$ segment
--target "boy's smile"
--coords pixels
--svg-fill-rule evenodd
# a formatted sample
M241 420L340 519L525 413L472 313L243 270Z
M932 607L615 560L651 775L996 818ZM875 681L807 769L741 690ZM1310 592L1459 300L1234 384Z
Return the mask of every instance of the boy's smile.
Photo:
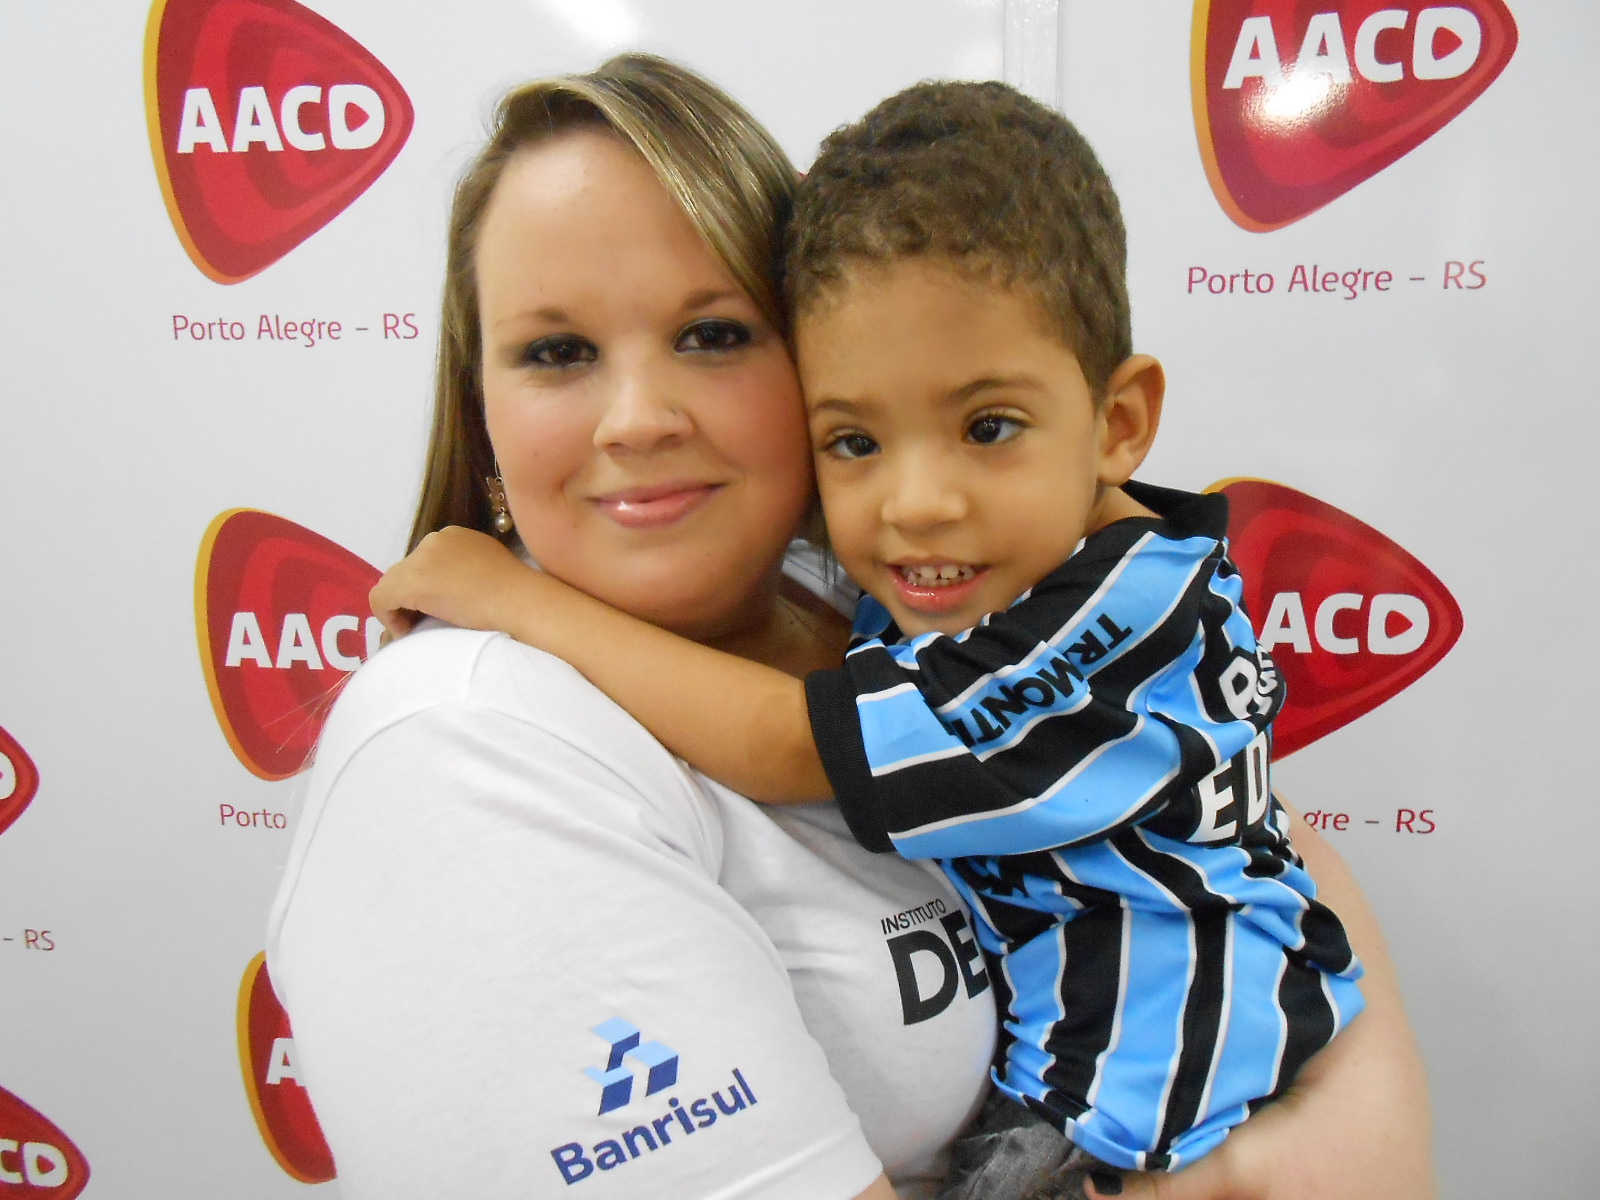
M1113 520L1144 512L1119 490L1148 447L1161 399L1160 367L1151 359L1135 357L1116 370L1100 408L1072 350L1047 330L1025 293L964 274L939 260L913 258L857 267L796 319L796 344L817 461L818 480L833 550L851 577L888 608L904 633L958 632L1010 604L1068 557L1083 537Z

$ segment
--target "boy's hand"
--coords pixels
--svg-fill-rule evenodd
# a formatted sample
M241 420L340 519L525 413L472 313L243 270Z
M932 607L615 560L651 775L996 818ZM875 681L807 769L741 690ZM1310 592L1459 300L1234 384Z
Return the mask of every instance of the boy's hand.
M372 611L394 638L408 632L423 615L433 616L465 629L504 630L502 600L508 587L516 587L533 570L504 545L488 535L466 528L453 526L428 534L412 553L388 571L368 595Z

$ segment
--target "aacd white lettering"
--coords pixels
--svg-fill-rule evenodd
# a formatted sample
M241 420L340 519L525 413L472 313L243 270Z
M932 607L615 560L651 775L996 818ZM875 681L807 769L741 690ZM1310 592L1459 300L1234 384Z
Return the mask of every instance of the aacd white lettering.
M1370 13L1357 28L1353 42L1347 39L1339 12L1331 11L1311 15L1295 61L1285 65L1278 50L1278 42L1270 16L1254 16L1243 19L1222 87L1225 91L1241 88L1246 79L1255 78L1272 88L1282 86L1289 71L1298 76L1321 75L1334 84L1352 83L1352 60L1355 74L1372 83L1396 83L1405 77L1405 58L1380 58L1379 39L1384 33L1404 31L1410 17L1408 9L1389 8ZM1434 6L1419 10L1412 31L1410 66L1412 78L1427 81L1450 80L1466 74L1479 59L1484 34L1478 17L1466 7ZM1457 43L1443 54L1435 53L1440 32L1451 35Z
M323 670L327 666L343 671L353 671L377 650L383 631L382 623L372 616L364 621L354 615L337 614L324 621L318 635L314 635L308 616L303 613L284 613L275 657L270 651L257 615L250 610L234 613L223 666L231 668L250 662L262 668L288 669L298 663L312 670ZM364 634L356 653L350 653L348 637L341 643L341 635Z
M329 86L323 108L326 118L325 131L306 128L305 111L323 102L323 88L303 83L286 89L275 108L266 88L258 86L241 87L233 120L231 147L224 133L224 123L208 87L186 89L180 116L176 147L178 154L192 154L202 144L214 153L245 153L258 145L273 153L283 152L285 140L291 148L304 152L318 152L330 146L337 150L365 150L377 144L386 129L386 112L379 93L364 84L348 83ZM359 114L359 119L352 125L352 114Z
M1365 650L1371 654L1395 656L1413 653L1424 645L1432 628L1428 605L1417 596L1400 593L1381 593L1368 598L1358 593L1342 592L1329 595L1317 606L1312 623L1308 623L1303 600L1299 592L1281 592L1274 596L1258 640L1261 648L1274 651L1282 645L1304 655L1313 652L1313 632L1316 647L1331 654L1350 655L1363 650L1360 621L1341 620L1343 614L1367 611L1365 626ZM1391 629L1396 616L1405 623L1401 628Z

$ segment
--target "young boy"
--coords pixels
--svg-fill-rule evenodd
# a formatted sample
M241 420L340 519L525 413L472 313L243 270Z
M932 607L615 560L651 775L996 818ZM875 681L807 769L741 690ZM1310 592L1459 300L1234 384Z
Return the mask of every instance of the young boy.
M999 84L919 84L828 138L796 201L786 282L832 552L864 592L845 664L801 681L656 630L525 568L491 538L458 530L435 535L374 590L374 611L401 628L408 609L507 633L569 660L690 764L759 801L807 802L835 794L856 837L869 848L939 861L975 912L1003 1017L992 1101L949 1195L972 1199L1077 1194L1087 1166L1175 1170L1214 1147L1360 1010L1359 968L1336 916L1316 902L1267 781L1269 734L1284 688L1240 606L1241 582L1225 551L1226 501L1130 483L1156 435L1165 381L1156 360L1131 354L1122 221L1108 178L1067 119Z

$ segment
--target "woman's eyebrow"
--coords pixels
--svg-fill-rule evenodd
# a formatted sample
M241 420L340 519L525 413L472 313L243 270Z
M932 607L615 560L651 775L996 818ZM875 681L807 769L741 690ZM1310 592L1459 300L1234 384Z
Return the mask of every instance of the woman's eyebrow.
M491 328L497 331L505 327L527 323L531 321L554 325L570 324L570 316L566 310L547 306L517 312L501 318L493 323Z

